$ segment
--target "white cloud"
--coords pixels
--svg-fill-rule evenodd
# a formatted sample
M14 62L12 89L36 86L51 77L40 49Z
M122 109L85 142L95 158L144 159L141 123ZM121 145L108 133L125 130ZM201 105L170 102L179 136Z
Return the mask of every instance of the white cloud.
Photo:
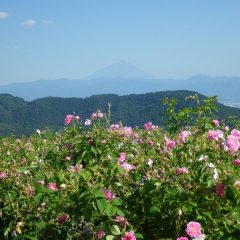
M30 20L27 20L23 22L22 23L23 26L28 27L32 27L38 23L34 20L32 19L28 19Z
M46 25L53 24L53 21L49 20L43 20L42 23Z
M9 13L7 12L0 12L0 20L3 19L7 18L8 16L9 18Z

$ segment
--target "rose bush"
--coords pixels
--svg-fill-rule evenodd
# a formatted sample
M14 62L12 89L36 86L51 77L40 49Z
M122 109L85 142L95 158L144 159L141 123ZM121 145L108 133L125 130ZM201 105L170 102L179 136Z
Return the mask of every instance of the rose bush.
M136 239L240 239L240 194L239 135L237 129L231 131L222 123L216 124L215 117L203 115L209 112L209 101L204 107L171 112L170 120L167 125L167 129L163 129L149 122L144 125L142 129L137 128L133 129L119 124L110 124L109 116L98 111L90 116L91 120L81 120L70 114L65 119L65 126L61 131L54 133L47 131L38 131L30 137L18 139L13 136L5 137L0 139L0 151L1 155L0 174L0 239L105 239L109 240ZM185 118L185 125L176 125L170 123L178 120L183 123ZM197 116L189 121L190 113Z

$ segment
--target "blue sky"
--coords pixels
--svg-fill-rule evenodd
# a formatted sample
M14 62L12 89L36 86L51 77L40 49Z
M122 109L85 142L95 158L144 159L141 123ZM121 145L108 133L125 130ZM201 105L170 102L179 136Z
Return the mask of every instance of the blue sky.
M22 0L0 0L0 84L16 82L32 81L40 79L52 79L61 78L80 79L103 67L122 60L128 61L145 71L163 78L170 77L179 79L191 77L196 74L207 74L213 76L240 76L240 0L234 0L42 0L38 1Z

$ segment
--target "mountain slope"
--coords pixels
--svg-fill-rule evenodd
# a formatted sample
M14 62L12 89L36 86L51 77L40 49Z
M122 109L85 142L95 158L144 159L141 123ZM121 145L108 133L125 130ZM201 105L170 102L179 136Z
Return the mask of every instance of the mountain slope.
M207 96L217 96L220 102L240 102L240 96L239 92L240 86L240 77L218 77L196 76L186 80L162 79L155 79L112 77L106 77L93 79L77 80L58 79L56 80L41 80L33 82L12 84L3 86L0 86L0 93L8 93L23 98L27 101L50 96L55 97L87 97L98 94L107 94L109 93L121 95L134 94L141 94L149 92L176 90L185 90L196 91Z
M133 65L125 61L120 61L120 62L110 65L99 70L87 77L87 79L93 79L112 78L119 78L138 79L152 79L157 78L150 74L145 72Z
M47 127L53 130L56 130L63 126L63 122L66 114L71 114L74 112L81 117L82 120L89 118L92 113L99 109L106 112L108 108L108 104L110 102L112 115L111 120L113 123L121 121L124 125L135 126L142 126L146 121L151 121L159 125L164 125L165 119L162 114L166 108L162 103L163 99L167 97L177 99L179 103L177 107L181 108L193 103L184 101L185 97L195 94L195 92L187 91L167 91L165 92L161 92L142 94L135 94L120 96L112 94L102 95L97 95L86 98L66 98L50 97L38 99L33 101L27 102L19 98L4 94L0 96L0 135L4 135L12 133L17 135L26 134L30 134L37 129L44 129ZM218 104L219 109L218 116L220 119L224 119L228 116L236 116L240 119L240 110L236 108L233 108ZM199 95L201 99L206 97Z
M151 92L173 90L187 90L196 91L207 96L217 96L220 102L234 102L240 105L240 96L239 92L240 86L240 77L211 77L204 75L198 75L186 80L162 79L158 79L154 76L145 72L133 65L124 61L120 61L120 62L113 64L102 69L81 80L58 79L54 80L41 80L33 82L18 83L0 86L0 93L6 93L23 98L28 101L40 98L52 96L53 97L87 97L98 94L107 94L109 93L121 95L134 94L141 94Z

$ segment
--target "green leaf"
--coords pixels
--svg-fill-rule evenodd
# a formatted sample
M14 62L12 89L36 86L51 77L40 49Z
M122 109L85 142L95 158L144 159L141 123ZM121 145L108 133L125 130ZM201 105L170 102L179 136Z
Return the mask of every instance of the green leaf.
M98 208L102 213L105 209L107 204L107 201L103 198L99 198L101 199L97 199L97 204Z
M117 211L117 208L113 206L110 204L108 204L105 210L105 212L107 215L107 216L111 217L115 215L116 215Z
M113 225L111 228L111 233L114 235L120 235L121 233L120 229L119 229L118 225Z
M106 240L112 240L116 237L113 235L107 235L106 238Z
M43 222L40 222L36 223L36 227L40 230L42 230L46 225L46 223L42 221Z
M38 240L38 238L33 236L28 235L24 235L24 238L27 239L34 240Z
M99 189L97 189L94 193L95 197L98 198L104 198L105 196L105 194L103 190Z
M37 206L40 202L43 195L42 193L38 193L34 198L35 203Z
M83 169L82 174L82 178L86 181L88 181L90 179L91 175L92 175L90 171L86 170L84 171Z
M22 174L26 172L27 172L28 169L25 167L18 167L16 170L17 173L21 173Z
M139 239L143 239L143 235L139 233L135 233L136 238Z
M64 175L60 173L58 173L58 178L60 182L63 182L64 178Z
M91 152L95 154L96 156L97 154L97 152L94 147L91 147Z
M121 200L116 198L117 199L115 199L111 202L113 206L121 206L122 204Z
M39 170L40 169L39 165L33 165L30 167L34 170Z
M155 214L159 213L159 208L155 206L152 206L149 210L150 215L157 215Z
M125 216L124 212L120 209L117 209L117 214L123 217Z

